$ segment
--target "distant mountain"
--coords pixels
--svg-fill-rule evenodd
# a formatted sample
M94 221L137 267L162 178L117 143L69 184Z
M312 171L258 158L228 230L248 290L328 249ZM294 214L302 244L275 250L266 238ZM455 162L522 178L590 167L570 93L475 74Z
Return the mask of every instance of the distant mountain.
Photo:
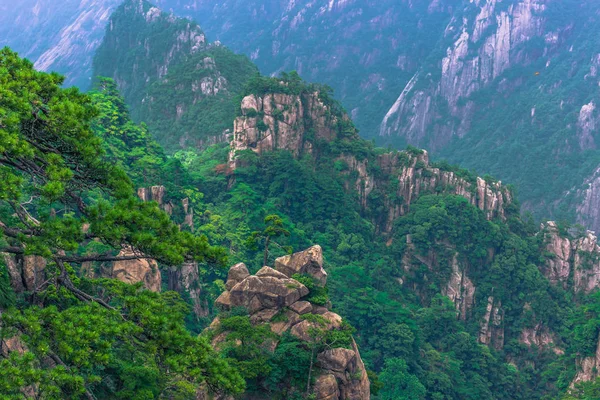
M156 0L159 8L198 21L210 40L217 40L233 50L247 55L265 75L296 69L304 79L331 85L363 135L397 147L412 144L429 149L433 159L444 158L515 185L525 209L537 216L575 221L600 231L600 153L597 149L600 44L593 33L598 30L600 8L596 2L567 0L438 0L422 1L320 0L272 1ZM67 74L67 83L87 88L91 72L91 59L104 33L104 25L117 5L114 1L24 1L25 6L9 7L7 0L0 0L0 43L10 45L44 69L53 69ZM192 134L201 145L204 134ZM179 134L167 133L174 140L179 140ZM136 119L142 118L132 103ZM191 101L188 96L175 106ZM156 107L143 118L155 115Z
M0 47L8 46L19 52L21 56L28 58L35 63L36 69L57 71L67 75L66 84L79 86L85 89L89 87L91 74L91 62L93 53L100 43L104 34L105 27L112 12L122 0L21 0L17 1L0 0Z
M146 1L126 0L111 16L105 37L96 54L93 64L93 75L113 78L131 107L133 119L146 122L158 141L169 150L176 150L190 146L199 147L225 139L225 134L231 127L238 105L234 99L248 80L259 72L247 57L238 55L217 43L208 43L200 26L193 21L166 13Z

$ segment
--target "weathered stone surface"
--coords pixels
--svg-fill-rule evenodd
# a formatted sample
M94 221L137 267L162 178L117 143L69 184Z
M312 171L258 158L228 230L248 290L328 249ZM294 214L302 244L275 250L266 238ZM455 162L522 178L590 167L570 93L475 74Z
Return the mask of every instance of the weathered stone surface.
M430 71L418 70L407 84L384 118L380 130L381 135L399 134L407 138L409 143L422 144L427 138L431 149L436 150L445 144L455 135L461 137L467 132L471 122L475 117L470 102L461 100L487 87L509 67L517 63L511 56L511 52L515 47L536 37L542 37L544 33L542 12L546 6L544 1L536 0L519 1L506 8L500 8L502 2L495 0L470 2L472 12L478 14L473 18L454 18L446 28L444 37L448 42L447 51L438 61L440 78L432 83L418 85L431 77ZM440 112L439 107L441 102L455 119L437 118Z
M273 317L279 313L279 309L275 308L271 309L265 309L257 312L251 315L251 322L255 324L270 321Z
M250 275L248 269L244 263L239 263L230 268L227 279L226 286L227 290L231 290L235 285L243 280Z
M325 332L340 329L343 322L341 317L324 307L314 305L299 298L308 294L308 289L297 281L280 271L267 266L263 267L254 275L249 275L246 267L242 263L231 268L228 283L236 283L231 289L223 292L216 302L219 307L226 309L234 307L245 307L248 311L250 322L254 325L267 324L272 332L279 336L289 333L306 342L314 340L311 336L311 327ZM315 373L315 383L311 390L319 399L344 400L368 400L370 396L370 386L366 370L353 340L351 349L332 348L317 355ZM322 256L320 247L316 246L308 250L289 257L284 265L295 271L307 271L312 264L322 267ZM227 332L221 332L220 318L216 318L208 329L216 333L212 341L213 347L219 349L227 339ZM261 346L269 351L275 351L279 343L279 338L266 338ZM318 323L308 321L316 318L317 314L322 321ZM228 345L242 345L239 340ZM267 398L258 393L257 399ZM310 312L313 318L308 318Z
M188 293L192 303L194 313L198 318L207 316L209 312L207 300L202 299L202 292L201 279L199 273L197 262L192 262L190 263L184 263L181 267L177 269L177 280L181 285L181 289Z
M304 251L280 257L275 260L275 268L287 276L290 277L296 274L308 274L315 278L318 283L322 286L325 286L327 281L327 274L323 267L323 258L322 249L318 244Z
M317 358L319 365L319 367L333 371L343 372L347 369L349 364L357 358L355 352L349 349L339 348L334 348L336 349L327 350L319 354Z
M578 371L573 381L572 382L572 386L580 382L589 382L594 380L599 377L600 365L600 336L598 339L598 343L595 355L590 357L582 358L577 359L577 369Z
M118 261L114 262L112 267L111 276L113 278L129 284L134 284L139 282L143 282L144 287L149 290L156 292L160 292L161 288L161 274L156 261L151 259L137 259L133 260ZM129 249L123 249L119 254L120 257L132 256L135 253Z
M266 308L270 309L287 307L297 301L302 297L308 294L308 289L296 280L285 278L286 279L270 276L250 276L234 286L230 291L231 307L243 306L247 308L251 314Z
M317 400L336 400L340 399L340 394L336 378L333 374L324 374L319 376L316 380L313 390Z
M16 260L15 257L5 253L0 253L1 258L2 257L7 268L13 290L18 293L24 292L25 288L23 281L23 277Z
M47 263L43 257L37 256L26 256L22 258L22 275L26 290L31 291L35 290L37 287L45 281L45 276L44 271L46 267Z
M596 235L590 231L585 232L581 237L573 238L560 236L556 222L550 221L542 225L541 229L546 245L546 249L552 256L547 258L546 263L541 269L543 274L553 283L561 286L565 289L580 292L588 293L600 287L600 248ZM572 286L568 287L572 278Z
M311 335L312 329L329 330L338 329L342 323L342 319L339 315L332 312L326 312L325 314L321 315L327 322L323 325L308 320L304 320L297 324L292 327L290 333L300 339L309 342L315 340Z
M493 347L498 350L502 349L504 345L504 311L500 301L496 302L493 296L489 296L485 315L480 325L479 342Z
M307 314L305 313L310 313L313 309L313 307L310 302L306 301L299 301L290 305L290 309L299 314L300 315Z
M388 233L392 230L394 220L408 212L411 204L424 192L443 192L464 197L473 205L484 211L489 219L505 217L504 208L513 201L511 192L499 182L488 182L481 178L472 183L450 171L444 171L430 166L427 152L416 154L390 152L379 155L376 160L358 160L352 154L341 154L336 161L344 162L348 167L344 173L349 175L356 174L356 181L346 181L346 190L358 191L361 205L364 209L369 206L369 194L379 188L385 194L383 199L385 207L388 211L388 217L382 221L376 221L380 231ZM313 95L303 97L280 94L270 94L263 97L252 95L243 98L241 106L243 115L236 120L234 126L234 137L230 144L229 170L233 171L242 164L235 154L239 151L249 149L260 154L268 151L281 150L289 150L297 159L307 153L313 154L313 139L306 136L305 118L311 120L310 129L314 132L315 138L328 141L333 140L336 136L334 127L338 117L327 117L326 107ZM388 194L390 181L398 181L398 191L392 196ZM430 107L426 102L423 102L425 115ZM382 172L376 176L372 173L373 167ZM394 200L399 198L405 199L401 204ZM275 109L280 116L274 118ZM433 101L430 95L427 102ZM504 39L499 42L505 44Z
M266 266L262 268L255 274L255 275L259 277L272 277L280 279L286 279L289 277L284 274L270 267Z
M450 298L454 303L459 314L461 320L466 320L474 304L475 286L466 274L465 270L460 267L455 255L451 261L452 273L446 286L442 290L442 294Z
M22 355L28 350L25 344L18 335L10 338L7 338L0 340L0 356L7 358L11 352L16 352Z
M216 299L215 303L219 306L224 309L230 309L232 305L231 296L229 291L225 291Z
M558 355L564 354L563 350L555 346L555 344L553 336L549 329L541 324L537 324L535 327L529 328L524 328L521 333L519 340L519 342L524 344L530 347L532 346L536 346L540 348L547 348L551 349Z
M300 317L297 313L290 310L286 310L281 321L277 322L271 322L270 325L272 332L276 333L277 335L281 335L285 332L289 331L291 327L295 325L300 322Z
M235 170L240 164L236 157L236 151L250 149L258 154L279 149L287 150L293 153L296 157L306 153L312 153L312 145L311 140L321 139L331 141L336 137L336 131L337 117L331 115L329 108L319 99L318 93L299 95L292 95L280 93L273 93L262 96L250 95L245 97L241 102L242 115L235 120L229 160L230 169ZM306 134L309 130L314 133L314 137L309 140ZM310 125L306 125L307 118L311 120ZM257 128L262 125L262 129Z

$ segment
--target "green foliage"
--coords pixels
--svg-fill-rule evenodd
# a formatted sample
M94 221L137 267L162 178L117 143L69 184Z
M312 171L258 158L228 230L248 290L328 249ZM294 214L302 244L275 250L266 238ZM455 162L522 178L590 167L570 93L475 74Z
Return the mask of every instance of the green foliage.
M143 203L135 195L132 182L120 165L135 173L148 166L136 162L134 153L151 142L142 130L129 123L123 103L110 81L103 81L104 89L90 97L72 89L61 89L62 77L35 71L31 63L4 48L0 53L0 164L3 176L0 200L0 251L21 256L38 255L48 260L44 273L47 279L17 303L7 286L6 266L0 265L0 288L2 307L16 305L1 313L0 337L22 343L25 352L2 357L2 394L14 394L31 385L40 398L76 398L97 396L103 398L190 398L198 388L235 393L243 391L244 383L238 372L215 353L206 340L194 337L185 327L184 319L189 310L174 292L156 294L112 280L90 281L76 277L72 265L88 261L119 260L115 255L124 247L131 247L162 262L176 266L187 260L220 263L224 262L224 250L210 246L207 237L181 231L155 203ZM152 151L162 154L156 145ZM102 249L104 253L89 252Z
M209 143L214 143L231 127L239 104L239 95L247 81L257 73L257 69L247 57L235 54L225 47L215 45L209 46L199 39L204 36L198 25L185 18L175 18L166 12L158 15L150 22L146 20L145 14L153 5L145 1L141 3L144 13L139 13L139 3L128 0L113 13L109 29L95 56L93 66L94 80L99 81L101 76L111 77L117 81L125 99L131 108L133 120L146 122L155 139L170 153L186 147L204 147ZM179 39L182 35L191 38L183 42Z
M16 301L16 297L10 281L10 277L6 266L3 257L0 256L0 310L7 308L14 305Z
M18 373L9 380L2 393L11 393L24 386L39 385L39 395L50 398L80 398L86 390L104 398L144 398L188 396L194 393L198 386L204 384L211 388L239 392L243 390L243 381L236 371L216 355L206 340L194 337L186 330L183 319L188 307L172 292L158 294L112 280L82 282L83 287L95 293L101 293L118 310L109 310L96 303L80 302L65 289L50 287L47 292L47 305L43 307L32 306L22 310L12 309L2 314L2 336L9 337L15 333L25 341L28 351L20 357L14 353L7 359L1 361L9 370L18 369ZM46 357L55 360L60 366L53 368L51 364L36 362Z
M310 275L295 274L291 277L301 283L309 289L309 293L306 300L314 304L323 306L327 304L329 300L328 290L326 286L324 287L318 284L315 278Z
M425 398L426 392L425 387L421 384L416 376L410 374L406 363L403 359L397 358L390 358L386 360L385 367L381 373L380 378L384 387L380 390L378 398L385 400L421 400Z
M595 381L589 382L581 382L577 384L574 388L569 390L565 395L560 398L562 400L594 400L600 398L600 379L596 379Z

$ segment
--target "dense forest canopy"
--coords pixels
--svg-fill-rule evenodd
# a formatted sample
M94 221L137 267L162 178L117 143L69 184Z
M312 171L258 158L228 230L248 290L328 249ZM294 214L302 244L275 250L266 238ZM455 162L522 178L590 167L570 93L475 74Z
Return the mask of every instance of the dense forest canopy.
M0 53L0 394L7 398L190 399L203 397L253 399L322 399L327 378L338 399L360 399L347 388L370 386L370 398L389 400L596 399L600 390L598 348L600 331L599 252L595 236L581 227L547 221L540 227L529 217L521 215L514 191L489 176L482 177L444 162L430 163L426 152L411 146L404 151L382 149L359 137L358 131L328 86L303 81L295 70L272 77L261 76L249 60L221 46L207 44L198 25L152 9L150 3L140 2L142 13L130 21L128 12L137 12L137 1L122 5L95 62L98 75L89 93L63 87L64 77L39 71L6 47ZM316 249L322 258L308 264L328 279L318 279L305 270L282 277L282 264ZM326 361L326 354L342 354L349 360L339 372ZM165 54L187 48L170 59L168 73L155 75ZM157 39L130 52L118 32L128 32L131 44ZM117 275L117 264L147 275ZM274 284L265 301L256 285ZM279 303L265 311L256 301ZM195 39L177 47L169 40ZM113 62L113 51L128 55Z

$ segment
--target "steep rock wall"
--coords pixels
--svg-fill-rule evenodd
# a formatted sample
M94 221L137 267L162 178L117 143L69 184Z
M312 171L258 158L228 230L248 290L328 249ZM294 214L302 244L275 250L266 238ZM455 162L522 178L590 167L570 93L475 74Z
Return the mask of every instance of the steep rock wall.
M469 120L474 117L472 110L473 103L467 102L461 105L460 100L468 98L472 94L486 87L512 65L522 60L522 55L513 51L521 44L544 35L544 20L542 16L547 0L530 0L505 3L497 0L476 0L465 6L464 13L456 13L444 33L445 40L449 43L444 56L438 65L439 80L432 80L428 66L423 67L406 86L394 105L390 108L381 125L380 135L398 134L408 138L412 144L423 145L427 142L429 149L438 149L450 140L453 135L461 136L466 134L470 125ZM449 112L457 120L447 119L438 122L437 116L441 107L447 107ZM433 132L433 137L428 137L433 124L437 125Z
M558 227L555 222L550 221L542 225L542 232L547 250L550 255L542 267L542 271L549 281L564 288L576 292L589 293L600 288L600 246L596 237L593 232L587 231L581 237L571 238L560 235Z
M395 219L407 213L411 205L421 194L441 192L462 196L485 213L489 219L505 217L505 209L513 200L512 193L499 182L487 182L481 178L462 178L455 172L431 167L427 151L413 152L390 152L359 159L354 154L342 153L337 160L346 164L348 177L355 175L357 180L347 182L347 189L358 192L361 206L365 209L369 206L369 195L376 189L384 195L386 215L376 221L381 232L390 233ZM341 119L346 119L347 115L336 115L320 100L318 92L300 95L268 94L263 96L251 95L245 97L241 104L241 114L234 123L233 138L230 145L229 166L231 173L242 164L238 156L240 151L250 150L258 154L270 151L289 150L297 159L306 153L318 157L315 145L320 141L333 142L339 139L337 125ZM362 141L356 134L351 140Z

